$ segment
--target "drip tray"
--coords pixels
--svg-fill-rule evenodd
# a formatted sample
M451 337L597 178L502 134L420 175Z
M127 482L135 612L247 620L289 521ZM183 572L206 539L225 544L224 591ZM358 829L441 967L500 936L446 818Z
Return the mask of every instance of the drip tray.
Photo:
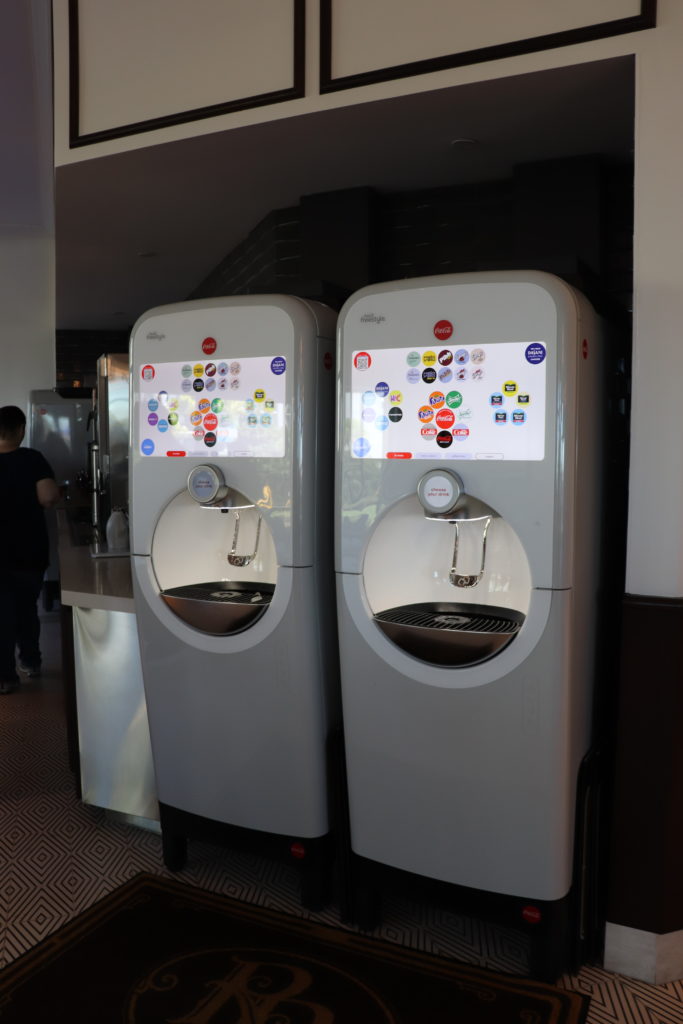
M256 584L252 582L219 581L186 585L161 591L162 598L175 614L189 625L204 632L216 635L232 634L246 629L254 624L268 608L275 588L273 584Z
M499 653L516 635L525 619L523 614L511 609L482 605L454 603L416 603L385 610L374 616L375 620L388 638L408 653L424 661L445 666L470 665L487 659Z

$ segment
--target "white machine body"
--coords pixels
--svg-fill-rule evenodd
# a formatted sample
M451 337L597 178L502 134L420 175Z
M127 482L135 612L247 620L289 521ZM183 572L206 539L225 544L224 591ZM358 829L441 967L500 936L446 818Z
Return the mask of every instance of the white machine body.
M330 562L331 530L327 523L332 489L331 453L325 452L324 439L333 429L332 349L336 315L326 307L287 296L248 296L188 302L150 310L134 327L131 343L131 426L130 491L132 567L144 679L159 800L173 808L219 822L271 833L316 837L328 832L325 745L334 712L329 683L334 656L333 595L324 573ZM225 621L220 616L235 612L248 618Z
M441 276L368 287L350 298L340 313L336 552L342 693L353 851L367 859L435 879L489 892L550 900L565 897L571 885L577 775L590 743L601 512L602 368L599 322L586 300L559 279L543 273L502 272ZM511 633L498 648L482 633L458 634L466 643L452 660L436 652L442 626L452 626L461 611L496 615ZM386 612L408 606L435 610L434 629L420 631L420 648L401 642L412 626L380 626Z

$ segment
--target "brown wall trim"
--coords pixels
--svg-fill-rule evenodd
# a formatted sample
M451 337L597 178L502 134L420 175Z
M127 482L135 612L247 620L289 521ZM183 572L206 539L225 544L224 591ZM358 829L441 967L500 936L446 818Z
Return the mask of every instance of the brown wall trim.
M656 27L656 0L641 0L641 10L639 15L575 29L511 42L375 70L337 78L332 77L332 0L320 0L320 89L322 93L331 92L390 80L435 72L461 66L491 61L554 48L582 43L593 40Z
M293 72L294 84L289 88L223 102L204 107L172 114L86 134L80 134L79 118L80 100L80 72L78 16L79 0L69 0L68 7L69 51L69 144L71 149L110 140L252 108L299 98L305 95L305 0L294 0L293 47Z
M650 595L633 594L625 593L623 599L624 606L632 606L636 607L649 606L666 609L683 608L683 596L679 597L666 597Z
M683 929L683 817L680 806L683 799L683 743L680 738L683 720L683 599L626 594L622 607L622 646L616 745L607 921L656 934L665 934Z

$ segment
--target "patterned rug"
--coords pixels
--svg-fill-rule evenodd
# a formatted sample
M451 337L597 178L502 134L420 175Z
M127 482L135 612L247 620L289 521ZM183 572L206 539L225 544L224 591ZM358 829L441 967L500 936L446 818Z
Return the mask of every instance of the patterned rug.
M584 1024L588 998L543 984L489 972L244 903L154 875L140 874L89 908L3 970L0 979L0 1021L4 1024L171 1024L413 1024Z

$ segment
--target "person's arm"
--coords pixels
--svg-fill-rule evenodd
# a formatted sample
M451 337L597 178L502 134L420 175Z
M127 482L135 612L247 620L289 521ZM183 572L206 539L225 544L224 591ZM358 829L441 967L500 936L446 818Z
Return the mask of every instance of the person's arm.
M38 502L45 508L50 508L56 505L60 499L60 489L53 478L44 478L36 481L36 490Z

